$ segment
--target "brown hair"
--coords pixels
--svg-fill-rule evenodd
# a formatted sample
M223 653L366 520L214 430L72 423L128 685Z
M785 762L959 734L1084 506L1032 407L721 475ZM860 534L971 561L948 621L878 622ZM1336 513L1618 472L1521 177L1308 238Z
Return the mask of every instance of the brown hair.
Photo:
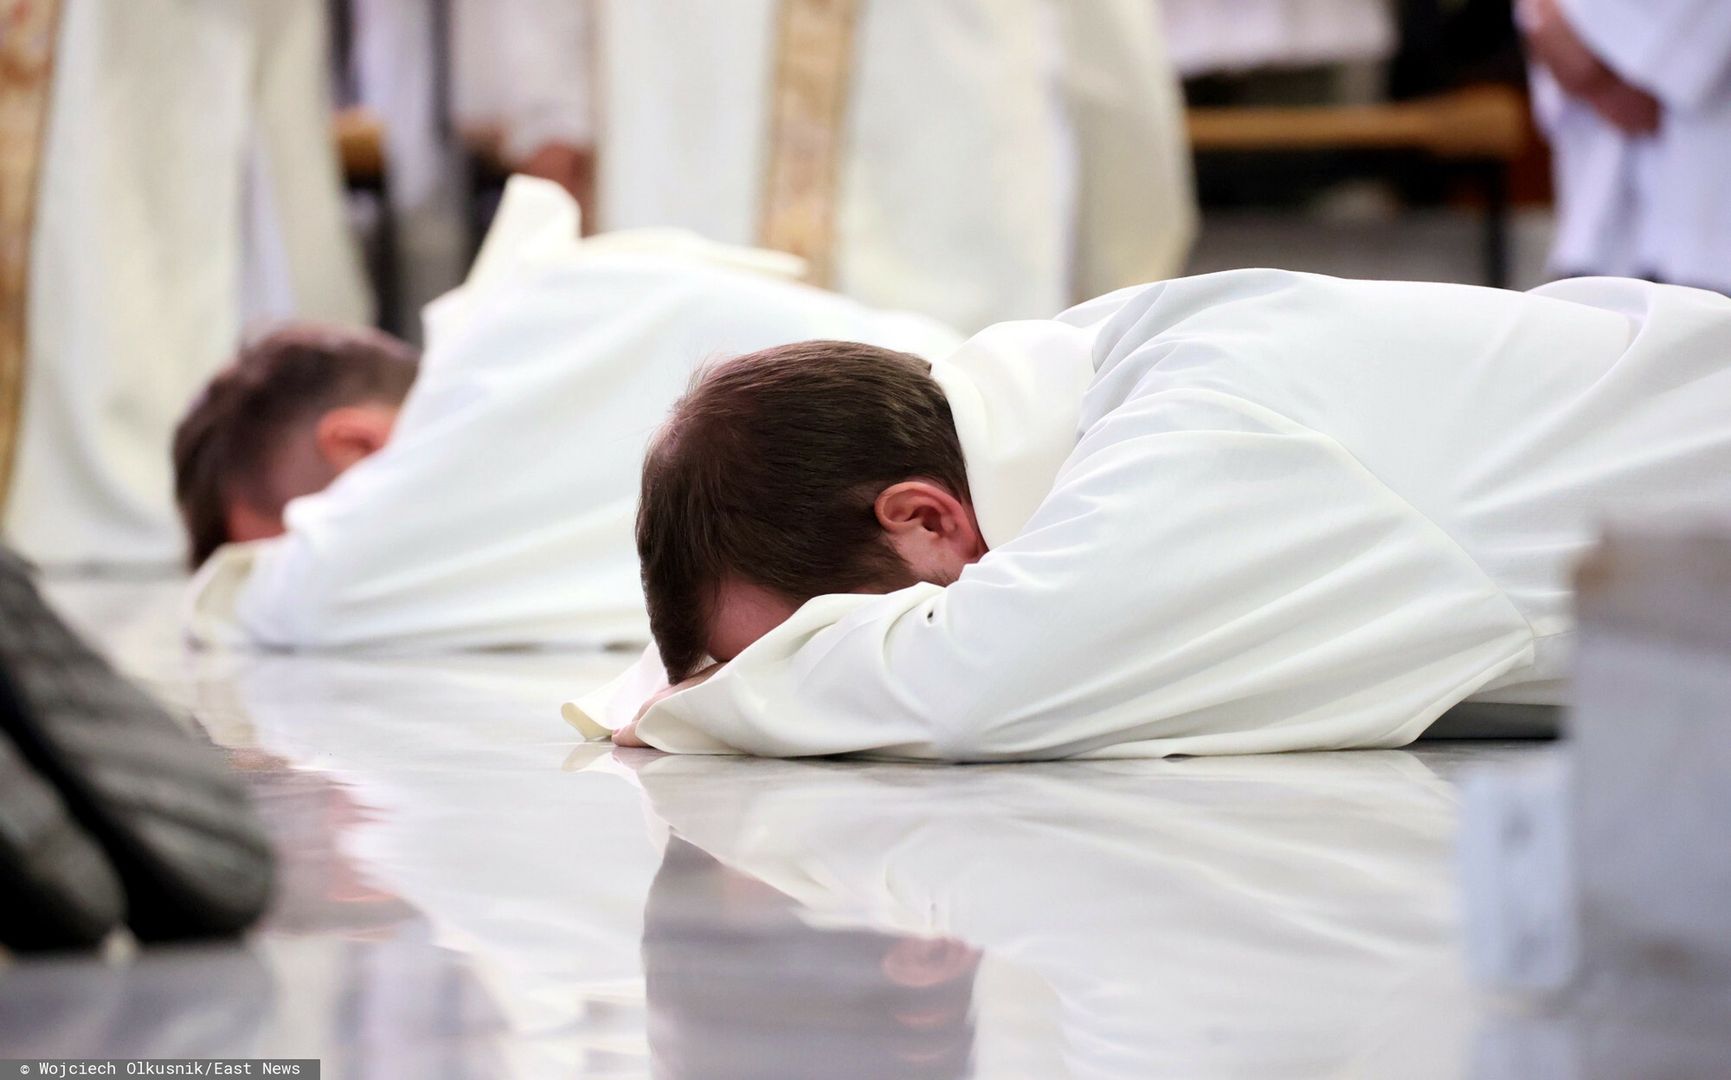
M179 424L172 443L176 501L189 538L189 563L195 569L229 538L227 507L238 494L262 510L279 512L287 498L271 490L268 474L272 460L298 426L309 424L332 408L372 401L401 403L417 375L418 352L406 343L377 331L296 323L277 330L243 348L233 363L212 380Z
M949 406L926 361L912 355L856 343L815 341L772 348L733 359L699 374L650 449L645 463L637 523L637 541L651 628L671 680L691 675L704 656L711 608L718 589L730 577L764 587L797 605L825 593L873 590L910 584L907 567L884 539L873 505L886 486L916 477L939 483L963 500L968 498L964 458Z

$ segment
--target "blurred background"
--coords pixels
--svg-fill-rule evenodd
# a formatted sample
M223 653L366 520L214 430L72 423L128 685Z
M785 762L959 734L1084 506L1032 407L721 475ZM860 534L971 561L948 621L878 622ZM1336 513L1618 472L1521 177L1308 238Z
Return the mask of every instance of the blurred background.
M1000 140L1017 136L1005 102L1018 82L1049 97L1072 177L1119 168L1155 188L1184 182L1129 160L1152 150L1193 160L1203 228L1191 235L1167 220L1148 230L1149 247L1194 237L1194 246L1166 264L1172 274L1266 265L1360 276L1438 279L1529 287L1546 279L1553 193L1547 149L1530 118L1525 57L1509 0L1134 0L1124 3L857 0L803 5L854 22L850 42L803 41L808 61L846 83L840 108L858 115L882 89L866 67L894 66L929 92L894 117L906 142L983 138L965 128L997 125ZM389 159L414 192L394 193L400 219L381 250L376 201L366 233L387 326L413 334L417 303L452 283L483 230L505 174L521 170L561 181L585 202L594 228L677 223L741 243L774 241L756 204L736 222L706 202L768 177L719 177L691 143L716 138L690 129L721 127L744 144L774 135L728 111L775 112L774 90L744 85L784 75L763 52L787 43L779 5L752 0L715 5L649 0L654 13L620 13L592 0L344 0L337 46L345 173L351 192L379 195ZM597 191L603 149L681 171L657 180L659 206L638 192ZM438 276L428 267L430 160L464 219L463 236L444 235ZM870 55L873 7L917 37L952 39L888 63ZM1191 110L1181 139L1160 116L1162 84L1178 85ZM1152 39L1088 51L1087 33L1135 35L1125 18L1146 19ZM1105 121L1073 116L1078 92L1115 104ZM919 201L946 202L943 191L903 192L892 212L920 215ZM1011 150L1048 169L1046 139L1033 138ZM1171 191L1144 190L1172 218L1185 212ZM394 278L383 271L407 246L418 256ZM1029 216L1053 217L1057 200L1017 209ZM971 332L970 315L925 303ZM1025 33L1069 39L1057 45L1018 41ZM867 142L877 131L844 130L841 139ZM949 68L936 79L921 62ZM987 312L1008 318L1046 312Z
M803 256L811 282L881 306L924 311L967 333L998 319L1047 316L1081 298L1156 277L1264 265L1363 277L1445 280L1525 288L1566 273L1616 273L1731 290L1731 214L1717 197L1731 131L1731 5L1712 0L906 0L0 0L0 483L6 540L47 566L165 566L179 560L166 447L190 397L252 331L288 317L371 323L418 341L421 306L462 281L509 174L521 171L561 183L583 204L585 232L665 226Z

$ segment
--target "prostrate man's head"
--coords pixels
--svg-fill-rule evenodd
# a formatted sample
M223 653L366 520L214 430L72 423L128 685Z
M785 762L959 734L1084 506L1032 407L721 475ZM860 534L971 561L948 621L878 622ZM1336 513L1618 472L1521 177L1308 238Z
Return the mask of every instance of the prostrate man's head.
M267 538L284 532L282 513L289 500L322 490L344 471L382 447L389 438L397 415L417 373L418 353L408 344L376 331L303 324L280 329L244 348L233 363L215 377L179 425L173 444L177 504L189 535L191 564L198 567L223 543Z
M963 453L947 400L924 359L854 343L818 341L773 348L727 361L704 372L674 410L646 459L636 534L652 631L671 679L685 679L708 657L727 661L816 595L847 592L886 593L921 581L948 584L986 551L970 502Z

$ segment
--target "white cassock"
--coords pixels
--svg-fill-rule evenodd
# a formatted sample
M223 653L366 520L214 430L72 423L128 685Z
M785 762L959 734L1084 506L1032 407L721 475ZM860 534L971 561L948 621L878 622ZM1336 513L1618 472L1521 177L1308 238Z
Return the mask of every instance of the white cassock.
M1194 231L1195 213L1180 89L1160 43L1156 17L1144 0L962 0L958 2L739 0L725 4L691 4L683 0L606 0L597 14L600 226L607 229L676 224L720 241L795 250L821 267L820 282L873 305L924 312L970 332L996 320L1045 316L1083 297L1180 272Z
M1350 1076L1459 1077L1475 1016L1453 936L1455 899L1448 874L1456 814L1456 794L1410 754L1311 755L1279 761L1094 762L1025 770L913 770L898 766L795 762L719 763L685 758L629 757L654 810L674 833L799 902L806 923L961 941L984 952L975 1003L981 1076L1322 1078ZM1049 1041L1062 1057L1043 1070L984 1066L1035 1040ZM1023 970L1045 994L1030 994L991 968Z
M925 583L884 596L817 597L703 683L663 700L644 717L637 733L662 750L780 756L851 753L952 760L1236 753L1405 745L1459 701L1556 702L1563 696L1571 635L1570 572L1607 512L1731 500L1731 299L1703 291L1616 279L1567 280L1527 294L1451 285L1351 281L1252 269L1123 290L1048 321L997 325L933 368L952 405L988 554L947 588ZM655 671L651 656L616 686L567 708L567 717L591 735L630 719Z
M30 255L25 386L16 465L4 520L7 540L41 563L174 563L184 547L172 502L170 435L192 396L231 355L249 319L301 316L363 324L371 318L358 260L347 228L329 121L324 0L63 0Z
M1622 0L1562 0L1568 21L1593 51L1626 80L1655 95L1663 106L1660 130L1651 136L1631 137L1608 124L1583 102L1566 96L1543 68L1534 70L1535 107L1553 145L1559 189L1559 231L1551 261L1560 272L1636 275L1731 292L1731 199L1727 198L1726 176L1731 175L1731 5L1719 0L1658 0L1637 4Z
M454 648L529 645L599 646L649 640L632 531L642 458L651 436L700 363L810 337L856 340L931 356L955 346L958 336L919 316L884 313L790 280L800 267L786 256L727 248L677 233L579 242L577 205L556 184L516 178L469 283L428 310L430 347L388 445L322 492L290 503L284 537L221 548L191 586L187 626L198 640L289 648Z

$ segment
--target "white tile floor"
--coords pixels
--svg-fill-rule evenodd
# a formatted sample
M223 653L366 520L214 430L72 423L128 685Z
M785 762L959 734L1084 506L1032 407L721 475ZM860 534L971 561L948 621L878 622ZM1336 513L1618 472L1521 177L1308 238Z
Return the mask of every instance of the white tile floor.
M1530 751L1491 745L1242 759L953 767L674 758L582 744L558 719L557 703L626 663L624 656L506 654L435 659L190 655L175 641L175 585L60 582L50 593L129 670L196 715L250 779L282 854L279 899L264 926L243 943L15 963L0 970L0 1056L286 1056L322 1058L327 1076L882 1077L1456 1077L1472 1075L1481 1012L1462 972L1451 849L1462 765Z

